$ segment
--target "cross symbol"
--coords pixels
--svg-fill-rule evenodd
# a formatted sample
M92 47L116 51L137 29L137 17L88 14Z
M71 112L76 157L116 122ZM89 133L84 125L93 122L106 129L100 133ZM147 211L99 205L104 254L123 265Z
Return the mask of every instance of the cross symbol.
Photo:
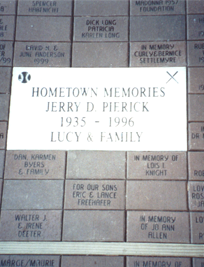
M168 71L167 72L170 76L171 78L165 83L167 83L171 80L173 79L176 83L178 83L176 79L174 77L178 72L178 71L172 76Z

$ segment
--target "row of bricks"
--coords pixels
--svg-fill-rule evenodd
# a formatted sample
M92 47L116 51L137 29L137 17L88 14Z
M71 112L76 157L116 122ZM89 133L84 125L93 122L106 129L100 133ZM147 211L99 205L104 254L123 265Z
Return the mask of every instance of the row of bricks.
M16 266L24 267L28 266L29 267L35 266L38 264L37 266L53 267L74 267L78 266L101 267L125 267L123 266L132 267L150 267L154 266L163 267L202 267L204 263L204 258L193 258L165 257L137 257L129 256L125 257L119 256L115 257L105 256L62 256L60 260L60 256L53 256L43 255L39 256L23 255L0 255L0 262L5 263L4 267L18 267Z
M178 67L183 66L196 67L196 66L200 67L204 66L204 56L203 58L204 44L202 41L187 41L187 54L186 51L186 41L170 42L130 42L130 49L127 42L114 42L111 37L112 32L109 37L109 42L93 42L97 39L91 39L90 42L76 42L72 43L42 42L16 42L6 41L0 42L0 66L29 67L102 67L168 67ZM49 41L52 36L48 30L47 34Z
M137 242L160 243L191 243L204 244L204 234L203 230L204 222L204 212L185 212L139 211L109 211L93 210L89 211L77 210L64 210L63 212L59 210L6 210L1 210L0 235L0 241L81 241L86 242L90 241L105 242Z
M67 152L67 157L65 151L8 151L0 150L0 178L9 179L64 179L66 174L66 179L114 179L118 180L123 179L148 180L187 180L187 179L196 181L204 181L204 152L127 152L127 162L126 159L126 152L102 151L71 151ZM0 129L3 129L2 125L6 127L6 122L0 122ZM5 135L0 130L0 137ZM6 154L5 170L4 168L5 154ZM187 170L187 155L188 157L188 173ZM2 144L0 141L0 147Z
M105 17L75 17L72 25L72 19L69 17L53 17L17 16L15 40L20 41L51 41L55 42L59 41L64 42L71 42L72 26L73 24L73 41L128 41L128 25L130 22L130 41L148 41L175 40L180 41L186 39L185 19L185 15L173 15L169 16L131 16L129 20L128 17L113 16ZM187 40L204 40L204 15L187 15ZM15 16L0 16L1 25L0 30L0 40L5 41L14 40L15 24Z
M192 211L204 211L204 182L198 182L170 181L131 181L105 180L100 181L94 180L66 180L65 185L63 180L5 180L3 187L2 210L21 209L62 209L63 207L66 209L89 210L125 210L144 210L187 211L187 194L189 202L189 209ZM2 183L2 179L0 179L0 188Z
M199 14L204 12L204 5L202 0L198 0L194 1L190 0L166 1L157 2L153 7L151 2L145 1L126 0L116 1L115 0L103 1L95 0L94 2L89 0L85 1L81 0L64 0L46 1L16 0L8 1L2 0L0 7L0 14L11 15L16 13L16 3L18 3L17 14L20 15L31 15L54 16L72 16L72 10L74 3L74 15L79 16L87 15L91 16L96 15L102 15L106 16L113 15L122 15L127 16L129 13L129 5L130 7L130 15L158 15L185 14L185 9L188 14Z
M151 8L151 3L143 1L138 2L133 0L130 0L130 15L145 15L168 14L185 14L185 3L187 6L187 14L198 14L203 13L204 9L203 0L198 0L194 1L188 0L168 1L157 3L156 8ZM73 1L68 0L64 1L59 0L51 1L47 2L46 4L40 1L22 0L18 0L18 7L17 14L22 15L32 15L55 16L71 16L72 12L72 7ZM74 14L79 16L84 15L98 15L102 14L107 16L110 15L128 15L129 2L128 0L117 2L119 1L94 1L96 2L90 1L74 0ZM15 14L16 8L16 0L10 1L1 1L0 12L2 14ZM145 6L146 8L142 7Z

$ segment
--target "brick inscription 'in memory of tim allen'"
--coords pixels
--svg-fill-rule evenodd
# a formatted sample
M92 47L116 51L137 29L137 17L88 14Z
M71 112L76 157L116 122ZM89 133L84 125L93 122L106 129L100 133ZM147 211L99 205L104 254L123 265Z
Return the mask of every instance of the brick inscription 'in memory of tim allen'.
M186 117L186 71L184 67L170 68L132 68L128 69L120 68L109 69L105 68L86 69L64 68L25 68L15 67L12 85L8 141L7 149L12 150L22 149L31 150L120 150L147 151L187 151Z

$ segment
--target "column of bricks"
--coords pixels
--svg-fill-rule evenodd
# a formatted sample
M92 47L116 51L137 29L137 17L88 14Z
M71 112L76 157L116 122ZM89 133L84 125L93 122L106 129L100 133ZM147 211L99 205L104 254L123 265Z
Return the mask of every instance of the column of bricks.
M127 211L127 242L134 242L179 243L189 243L189 218L187 210L187 199L186 182L187 178L186 161L186 152L128 152L127 161L127 203L126 207Z
M70 67L71 57L72 20L72 0L39 1L19 0L18 3L17 15L16 38L15 46L14 67Z
M164 1L142 1L130 0L130 67L181 67L186 65L186 54L185 31L185 0L171 1L166 0Z
M12 69L11 69L13 62L13 50L14 38L15 24L16 4L16 0L10 1L1 1L0 6L0 203L1 201L2 187L3 181L4 165L5 159L6 139L8 123L9 105L10 95L11 75Z
M8 150L6 154L6 159L4 177L4 183L2 205L0 231L0 241L61 241L62 214L63 204L64 185L65 165L65 152L49 151L16 151Z
M188 113L189 148L188 157L189 175L188 190L191 231L191 243L198 244L204 244L204 2L202 1L191 1L187 1L187 19L188 29L187 33L188 57ZM202 266L203 259L193 259L194 266Z
M73 40L72 65L74 67L128 67L128 40L129 10L128 0L122 0L118 1L114 0L93 0L95 1L89 0L84 1L82 0L74 0L74 33Z
M127 201L126 205L127 213L127 242L156 242L179 243L189 243L189 219L187 205L187 197L186 184L187 180L186 157L186 152L127 152ZM130 0L130 67L186 67L185 21L185 1L157 1L153 3L152 1L140 1ZM173 76L175 71L169 68L168 70ZM130 265L133 264L132 259L128 261ZM170 79L167 72L167 81Z
M121 242L125 241L125 163L126 161L125 152L103 151L68 151L65 191L64 213L63 220L63 241L80 241L84 242L91 241L101 242L105 241L114 242ZM122 260L119 265L121 267Z

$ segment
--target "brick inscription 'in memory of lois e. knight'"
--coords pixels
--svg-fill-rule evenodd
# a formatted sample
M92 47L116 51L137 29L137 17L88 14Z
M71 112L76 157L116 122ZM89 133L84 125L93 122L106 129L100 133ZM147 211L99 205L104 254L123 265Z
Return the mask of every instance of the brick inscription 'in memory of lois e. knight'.
M187 151L186 114L186 71L185 67L169 68L133 68L129 69L121 68L108 69L104 68L87 69L63 68L25 68L15 67L13 76L8 137L8 150L100 150L122 150L145 151Z

